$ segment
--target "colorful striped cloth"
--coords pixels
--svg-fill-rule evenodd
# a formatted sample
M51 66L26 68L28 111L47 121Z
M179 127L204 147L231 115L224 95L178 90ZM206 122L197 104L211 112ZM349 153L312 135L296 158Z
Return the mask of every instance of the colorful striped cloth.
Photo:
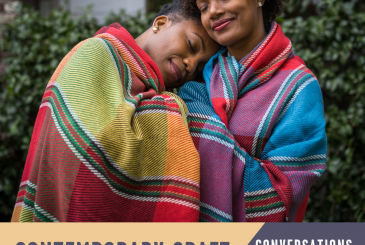
M114 25L102 28L94 37L79 43L62 61L52 77L45 91L36 122L24 172L12 220L16 222L53 222L76 221L90 222L161 221L199 221L199 155L190 136L184 116L187 109L183 101L175 95L165 92L161 74L154 62L136 43L130 34L122 26Z
M279 25L273 22L270 31L264 40L249 54L238 62L228 54L225 47L207 63L204 72L205 84L190 82L184 85L179 94L189 108L188 121L190 131L201 158L201 187L200 220L212 222L217 221L227 222L234 221L262 222L299 221L303 220L310 188L315 180L322 174L325 168L326 152L326 139L322 95L316 78L300 58L294 55L290 40L285 37Z

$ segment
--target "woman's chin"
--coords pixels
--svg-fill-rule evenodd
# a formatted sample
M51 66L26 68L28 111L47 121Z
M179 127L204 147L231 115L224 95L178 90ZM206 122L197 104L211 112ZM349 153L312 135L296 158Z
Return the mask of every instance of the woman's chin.
M216 32L218 33L212 33L211 37L219 44L222 46L229 46L233 44L237 41L237 38L235 34L230 32L231 31L227 31L227 32L222 33Z

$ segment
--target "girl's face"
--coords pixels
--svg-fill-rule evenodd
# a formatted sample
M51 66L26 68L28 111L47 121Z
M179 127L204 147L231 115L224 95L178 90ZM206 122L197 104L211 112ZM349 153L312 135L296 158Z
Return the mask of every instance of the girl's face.
M155 62L161 71L164 81L166 88L179 87L187 82L196 80L198 74L201 73L205 65L214 54L220 49L220 45L213 40L208 34L202 25L199 24L192 20L188 20L177 23L173 23L165 16L161 16L156 19L153 26L159 30L149 38L147 43L144 48L147 53Z
M201 18L204 27L212 38L220 44L224 46L230 46L240 42L241 41L246 42L250 39L255 38L256 33L261 24L263 27L263 20L261 7L259 5L260 1L263 5L264 0L196 0L197 6L201 12Z

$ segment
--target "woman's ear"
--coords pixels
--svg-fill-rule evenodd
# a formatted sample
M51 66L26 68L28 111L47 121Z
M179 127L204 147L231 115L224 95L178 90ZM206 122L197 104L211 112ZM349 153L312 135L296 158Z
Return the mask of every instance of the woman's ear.
M163 16L159 16L154 20L152 28L153 32L156 33L161 30L165 28L170 26L171 24L171 22L168 16L162 15Z

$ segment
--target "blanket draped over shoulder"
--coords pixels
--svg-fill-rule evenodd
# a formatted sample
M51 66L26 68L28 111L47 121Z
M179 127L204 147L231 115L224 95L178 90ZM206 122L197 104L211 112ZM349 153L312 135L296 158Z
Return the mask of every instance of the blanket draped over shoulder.
M322 94L316 78L300 58L294 55L290 40L285 37L279 25L273 22L271 28L265 39L249 54L238 62L224 48L209 61L204 70L205 84L190 82L184 85L179 94L189 108L188 121L190 132L201 157L201 188L200 221L239 221L258 222L299 221L303 220L311 185L324 172L326 156L326 141Z
M183 101L175 95L165 92L161 74L155 63L136 43L130 34L119 25L114 24L100 30L95 36L80 43L63 59L47 86L38 114L12 221L29 222L95 221L99 222L142 221L199 221L199 156L189 133L185 116L187 109Z

